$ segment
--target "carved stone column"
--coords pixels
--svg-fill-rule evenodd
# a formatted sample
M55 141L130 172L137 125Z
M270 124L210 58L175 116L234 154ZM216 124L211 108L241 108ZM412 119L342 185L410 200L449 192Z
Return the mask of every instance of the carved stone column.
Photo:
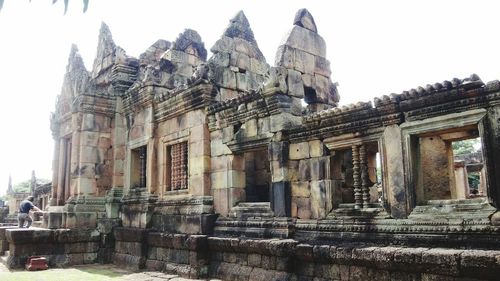
M363 207L362 193L361 189L360 168L359 150L359 146L353 144L352 148L352 152L353 174L353 182L354 192L355 208L358 209Z
M367 208L370 202L369 183L368 173L367 158L366 147L365 145L361 145L359 154L360 158L361 180L361 186L363 205L364 208Z
M58 139L54 139L54 153L52 167L53 174L52 179L52 186L50 202L50 206L57 206L57 197L58 181L59 173L58 175L59 169L59 162L60 144L60 140Z
M57 205L60 206L64 205L64 201L65 175L65 166L67 156L66 153L65 140L66 139L62 138L59 141L59 150L58 173L57 189L56 193L57 197Z

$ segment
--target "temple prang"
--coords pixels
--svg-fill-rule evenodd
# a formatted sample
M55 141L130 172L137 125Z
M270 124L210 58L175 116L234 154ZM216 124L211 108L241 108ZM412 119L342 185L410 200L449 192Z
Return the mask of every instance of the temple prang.
M266 61L259 48L248 20L242 10L235 15L208 53L200 35L194 30L184 29L174 41L158 40L136 59L114 43L109 27L103 23L99 33L97 54L91 70L86 69L76 47L72 46L61 93L51 118L51 129L55 144L51 198L40 229L16 229L8 226L0 227L0 253L10 247L6 264L12 268L23 266L27 257L35 254L47 257L51 267L90 263L111 263L135 270L161 271L195 279L250 280L456 280L494 280L500 273L500 92L499 80L484 83L477 75L428 85L362 102L339 106L340 96L326 54L326 43L317 30L324 32L328 27L318 27L309 11L301 8L291 22L291 28L278 46L273 67ZM457 154L452 146L465 140L477 140L480 148L467 154Z

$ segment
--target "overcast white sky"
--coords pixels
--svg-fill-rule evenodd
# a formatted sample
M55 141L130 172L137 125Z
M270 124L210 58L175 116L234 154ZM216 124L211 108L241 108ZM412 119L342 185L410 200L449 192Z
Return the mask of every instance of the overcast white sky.
M275 52L284 34L291 28L294 15L299 8L307 8L315 18L319 33L327 41L327 55L332 67L332 80L338 82L342 104L371 100L375 97L453 78L464 78L475 72L485 81L500 79L500 1L305 1L239 1L235 0L217 1L90 0L88 12L82 14L82 0L70 0L68 14L63 16L63 0L51 6L52 0L6 0L0 15L0 118L1 125L0 146L0 195L5 193L9 173L15 183L28 179L33 169L41 177L50 179L53 143L49 126L49 117L54 108L56 97L60 91L71 43L76 43L88 69L92 66L101 21L108 23L116 43L127 51L129 55L138 56L159 38L173 41L185 27L198 30L208 50L221 35L231 17L241 10L245 12L260 47L268 62L273 66Z

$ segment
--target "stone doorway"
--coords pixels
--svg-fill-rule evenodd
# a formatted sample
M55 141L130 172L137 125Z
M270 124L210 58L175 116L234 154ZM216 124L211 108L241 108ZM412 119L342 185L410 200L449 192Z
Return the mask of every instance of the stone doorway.
M260 150L244 152L245 166L246 202L270 202L270 195L271 175L267 149L262 149Z

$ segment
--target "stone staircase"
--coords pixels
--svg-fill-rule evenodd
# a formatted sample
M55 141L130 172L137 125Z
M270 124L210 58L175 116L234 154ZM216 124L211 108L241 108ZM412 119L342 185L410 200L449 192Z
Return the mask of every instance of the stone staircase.
M349 219L347 220L356 219L382 219L390 217L380 203L370 203L367 208L362 208L356 209L354 203L342 203L327 216L327 218L332 219Z
M219 217L215 223L214 232L215 236L228 237L240 237L263 238L288 238L293 232L293 219L284 217L275 217L271 207L270 202L243 202L232 208L227 217Z
M416 206L410 215L408 219L417 220L453 219L463 220L469 219L488 219L489 216L497 210L489 204L486 198L475 198L473 199L461 199L439 200L429 200L426 205Z
M270 218L274 217L274 213L271 208L270 202L241 202L236 206L232 208L230 212L229 217L245 219L257 218Z

